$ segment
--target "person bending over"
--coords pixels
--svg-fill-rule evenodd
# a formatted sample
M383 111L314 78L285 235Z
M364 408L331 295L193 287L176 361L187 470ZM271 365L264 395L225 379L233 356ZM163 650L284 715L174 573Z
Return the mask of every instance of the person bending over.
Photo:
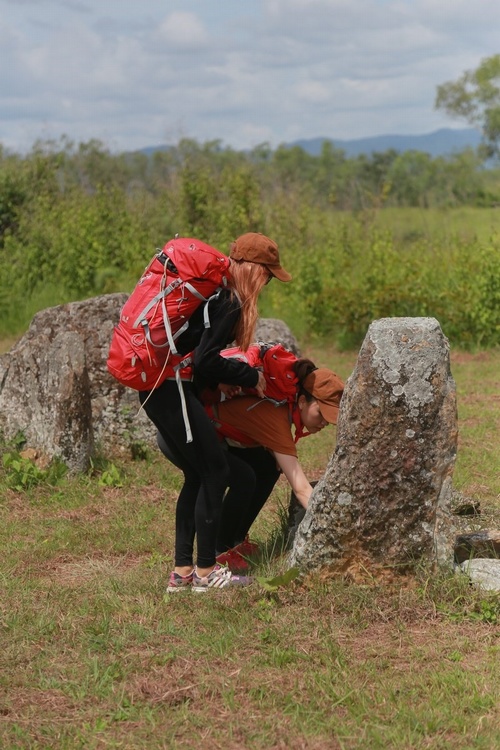
M186 442L182 404L174 373L156 389L139 393L141 404L161 435L162 440L184 474L184 483L179 495L176 508L174 569L171 573L167 589L169 593L190 588L196 591L205 591L211 588L224 588L231 584L245 584L247 580L232 576L230 571L216 563L216 538L222 501L229 481L229 469L225 451L203 406L197 397L192 380L194 370L200 380L214 387L221 381L234 386L255 387L260 397L264 395L265 381L261 372L245 363L227 360L220 356L221 350L234 340L244 349L253 339L258 314L257 303L261 290L273 278L288 282L292 277L281 267L277 243L258 232L241 235L232 245L229 286L208 302L210 328L204 326L204 305L191 316L188 330L177 339L177 348L181 356L193 352L193 366L181 371L182 385L193 437L192 442ZM193 565L194 534L197 540L197 565Z

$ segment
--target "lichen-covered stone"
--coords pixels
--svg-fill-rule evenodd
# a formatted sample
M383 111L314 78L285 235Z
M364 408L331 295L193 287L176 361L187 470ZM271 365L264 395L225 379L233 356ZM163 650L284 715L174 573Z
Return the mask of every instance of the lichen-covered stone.
M424 559L451 565L453 560L452 526L450 509L453 471L457 444L456 389L450 370L448 343L437 321L432 318L391 318L375 321L369 328L354 370L346 384L337 427L337 446L323 477L314 490L307 512L297 531L291 553L291 563L307 570L326 566L340 573L384 566L404 570L418 560Z
M127 429L122 414L129 406L137 413L137 395L119 386L107 372L106 361L112 329L127 295L114 294L45 309L35 315L27 332L10 351L0 357L0 428L7 440L19 433L24 434L28 446L39 450L49 457L59 456L73 471L85 470L89 465L97 444L105 446L119 441ZM106 420L108 412L111 418Z

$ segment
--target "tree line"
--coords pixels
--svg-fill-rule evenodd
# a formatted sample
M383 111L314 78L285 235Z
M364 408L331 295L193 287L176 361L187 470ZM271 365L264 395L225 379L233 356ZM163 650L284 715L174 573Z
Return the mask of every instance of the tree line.
M372 224L373 213L417 207L428 211L467 205L486 207L500 203L500 172L483 168L481 157L470 150L447 157L432 158L426 153L389 151L350 159L326 142L319 156L312 156L299 147L271 149L264 144L248 152L235 151L215 141L201 144L187 138L171 148L148 155L140 152L112 154L100 141L75 144L64 138L57 142L38 142L26 156L0 150L0 335L23 331L36 311L51 305L114 291L129 291L155 250L177 233L201 238L223 250L243 231L261 231L277 239L296 278L293 290L271 289L263 303L263 313L283 317L303 334L333 337L348 346L360 341L371 319L385 315L441 314L449 321L449 331L463 343L489 343L498 333L495 322L497 253L479 246L460 250L460 242L437 247L435 239L411 237L404 246ZM473 271L487 278L485 289L463 292Z
M186 185L196 173L197 180L209 183L234 172L241 173L255 181L263 195L292 188L306 192L307 196L322 205L341 210L359 210L389 206L447 207L463 205L492 206L500 202L500 171L492 166L484 168L484 151L470 148L445 156L433 157L427 153L415 150L400 152L394 149L351 157L325 140L319 155L312 155L299 146L280 146L274 150L264 143L247 152L236 151L216 140L200 144L191 139L183 139L177 145L147 154L139 151L113 154L98 140L75 144L64 137L57 141L37 142L30 153L24 156L8 153L0 146L0 233L11 219L9 209L14 212L27 196L26 175L35 176L35 182L51 171L61 192L77 188L90 193L103 188L115 188L131 193L142 191L154 196L162 191Z

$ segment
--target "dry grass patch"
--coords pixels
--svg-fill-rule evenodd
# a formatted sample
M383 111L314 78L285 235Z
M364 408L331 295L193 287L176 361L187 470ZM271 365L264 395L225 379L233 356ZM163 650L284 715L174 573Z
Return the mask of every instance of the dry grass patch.
M117 579L128 575L131 570L136 569L144 562L145 558L131 555L76 558L70 556L52 559L41 564L39 570L40 584L55 584L70 587L78 587L84 584L88 585L97 580L110 579Z

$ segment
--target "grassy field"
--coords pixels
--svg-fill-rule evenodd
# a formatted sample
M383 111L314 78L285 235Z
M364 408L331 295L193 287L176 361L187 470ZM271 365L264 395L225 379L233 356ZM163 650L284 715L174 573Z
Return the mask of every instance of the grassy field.
M445 238L449 240L457 238L467 241L477 239L481 242L486 242L500 233L500 213L497 208L479 208L464 206L460 208L431 210L415 208L386 208L382 211L372 212L372 220L376 226L391 231L396 239L403 244L409 241L414 241L420 237L435 240L439 238Z
M9 468L0 469L1 566L0 633L0 748L37 750L166 749L202 747L211 750L293 750L416 749L490 750L500 746L500 597L485 594L450 573L434 575L424 569L391 585L372 581L360 586L318 575L270 594L258 583L244 590L195 595L163 595L171 565L175 499L181 483L178 472L153 452L143 461L98 462L92 475L18 491L9 487ZM455 477L455 488L480 500L482 512L474 527L500 528L500 472L498 442L500 423L500 351L474 354L452 353L452 368L458 390L460 441ZM282 510L289 499L282 480L251 534L269 549L278 537ZM332 451L336 435L333 428L302 442L301 457L311 479L319 478ZM302 353L348 377L357 355L317 347ZM255 571L266 577L283 570L283 560L269 553Z

